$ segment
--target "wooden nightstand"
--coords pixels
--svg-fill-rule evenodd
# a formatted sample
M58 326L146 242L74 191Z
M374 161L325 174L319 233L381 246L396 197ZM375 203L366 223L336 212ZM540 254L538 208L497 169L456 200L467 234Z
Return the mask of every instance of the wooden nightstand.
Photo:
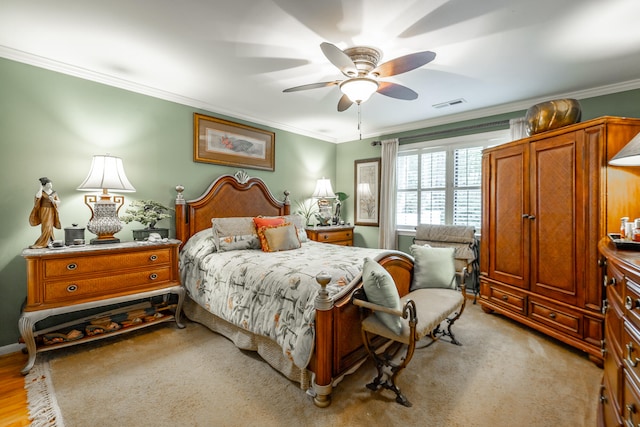
M308 239L320 242L349 246L353 246L353 232L354 226L350 225L335 225L331 226L321 226L309 228L306 228Z
M21 253L27 262L27 297L19 322L20 333L26 345L29 356L28 362L21 372L25 375L33 367L37 353L99 339L146 327L160 322L175 321L179 329L184 327L180 322L180 314L186 290L180 285L178 266L178 249L181 242L176 239L161 243L133 242L110 244L65 247L58 249L26 249ZM94 335L85 334L83 338L46 345L36 343L36 338L71 325L86 323L90 320L117 314L126 316L127 310L150 304L124 304L130 302L173 294L179 297L172 314L167 313L135 322L123 322L123 326L116 330ZM116 309L95 313L80 319L35 331L36 323L52 316L108 306L117 304L123 305Z

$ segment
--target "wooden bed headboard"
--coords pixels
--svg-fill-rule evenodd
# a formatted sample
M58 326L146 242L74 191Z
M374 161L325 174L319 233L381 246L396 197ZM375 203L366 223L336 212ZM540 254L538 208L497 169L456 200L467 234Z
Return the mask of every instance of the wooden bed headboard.
M259 178L250 178L244 171L239 171L232 175L222 175L213 182L201 196L196 199L185 201L182 195L183 187L177 186L178 195L175 202L176 222L176 239L181 240L183 245L192 235L200 231L211 227L211 219L217 217L226 217L269 216L290 215L289 191L284 191L284 198L281 202L275 198L264 182Z

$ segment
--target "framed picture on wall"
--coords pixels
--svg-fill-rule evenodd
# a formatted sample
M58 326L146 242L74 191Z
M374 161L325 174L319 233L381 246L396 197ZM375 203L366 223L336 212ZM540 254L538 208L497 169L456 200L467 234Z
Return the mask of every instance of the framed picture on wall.
M216 118L194 113L194 161L208 163L274 171L275 167L275 134L268 131Z
M355 225L368 226L379 226L380 178L380 158L375 159L355 160L355 186L354 190L355 198Z

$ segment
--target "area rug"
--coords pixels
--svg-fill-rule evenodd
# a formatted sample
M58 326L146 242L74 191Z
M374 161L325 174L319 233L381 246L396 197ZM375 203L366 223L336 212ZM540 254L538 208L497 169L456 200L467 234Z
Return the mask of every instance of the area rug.
M27 392L28 400L28 409L31 420L31 427L64 427L64 422L53 389L48 361L41 359L29 372L25 378L25 388Z
M409 366L398 378L398 384L414 406L409 408L397 404L389 391L372 392L364 386L376 375L374 366L368 361L356 372L346 377L334 390L332 404L323 410L314 406L310 397L294 383L275 371L254 353L238 350L230 341L198 324L187 322L183 331L167 324L115 338L39 355L37 363L50 365L50 394L55 396L65 426L231 426L422 425L434 427L469 426L592 426L596 424L599 384L603 373L580 352L498 315L483 313L478 305L468 304L465 312L454 328L462 347L441 340L428 348L417 350Z

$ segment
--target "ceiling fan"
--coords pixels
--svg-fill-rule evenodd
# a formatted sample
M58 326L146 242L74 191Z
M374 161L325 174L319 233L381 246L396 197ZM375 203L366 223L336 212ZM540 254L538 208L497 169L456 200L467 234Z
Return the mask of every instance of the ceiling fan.
M382 53L378 48L359 46L348 48L343 51L331 43L323 42L320 46L327 59L341 71L347 78L343 80L337 80L307 84L286 89L282 92L292 92L338 85L343 94L338 103L337 109L341 112L346 110L354 103L359 105L369 99L372 94L377 92L386 96L403 100L415 100L419 95L411 89L400 84L378 80L379 78L392 76L404 73L420 67L432 61L437 56L434 52L426 51L409 54L378 65Z

